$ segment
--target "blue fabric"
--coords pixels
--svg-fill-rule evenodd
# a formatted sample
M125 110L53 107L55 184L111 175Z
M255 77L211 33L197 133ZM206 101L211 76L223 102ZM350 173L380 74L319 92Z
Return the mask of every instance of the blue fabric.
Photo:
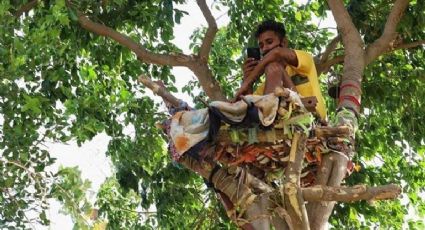
M183 100L179 100L179 106L177 108L173 106L172 106L168 108L169 110L169 114L172 115L173 115L178 112L181 111L187 110L188 111L193 109L184 101Z

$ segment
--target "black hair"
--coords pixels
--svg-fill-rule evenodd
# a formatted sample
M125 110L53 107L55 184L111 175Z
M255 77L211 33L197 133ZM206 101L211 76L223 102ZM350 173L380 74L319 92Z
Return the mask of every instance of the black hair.
M281 39L285 37L286 33L285 27L283 23L277 22L273 20L267 20L263 22L257 26L257 29L255 33L256 38L258 38L260 35L261 34L267 31L274 31L279 37Z

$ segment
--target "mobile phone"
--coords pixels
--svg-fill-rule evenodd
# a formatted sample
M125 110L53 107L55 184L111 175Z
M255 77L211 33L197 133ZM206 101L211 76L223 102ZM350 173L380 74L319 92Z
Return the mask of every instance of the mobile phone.
M257 47L248 47L247 50L247 57L250 58L254 58L256 60L260 60L261 58L260 49Z

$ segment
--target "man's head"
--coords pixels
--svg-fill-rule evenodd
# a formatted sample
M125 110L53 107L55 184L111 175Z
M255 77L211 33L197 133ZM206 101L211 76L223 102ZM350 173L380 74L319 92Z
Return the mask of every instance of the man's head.
M283 23L280 23L273 20L267 20L258 25L255 35L258 41L259 46L260 50L263 54L263 55L270 51L272 49L278 46L286 47L287 46L286 31Z

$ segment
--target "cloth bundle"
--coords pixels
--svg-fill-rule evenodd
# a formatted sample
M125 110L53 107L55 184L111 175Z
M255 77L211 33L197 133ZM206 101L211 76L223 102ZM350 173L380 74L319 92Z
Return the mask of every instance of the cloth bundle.
M263 95L264 96L252 95L245 96L243 100L233 103L219 101L215 101L209 104L209 108L197 110L183 111L177 112L171 119L169 134L173 145L172 154L176 161L179 157L198 144L208 139L212 139L217 133L222 121L229 124L239 126L249 126L256 124L265 127L270 126L275 120L279 104L279 98L273 94Z

